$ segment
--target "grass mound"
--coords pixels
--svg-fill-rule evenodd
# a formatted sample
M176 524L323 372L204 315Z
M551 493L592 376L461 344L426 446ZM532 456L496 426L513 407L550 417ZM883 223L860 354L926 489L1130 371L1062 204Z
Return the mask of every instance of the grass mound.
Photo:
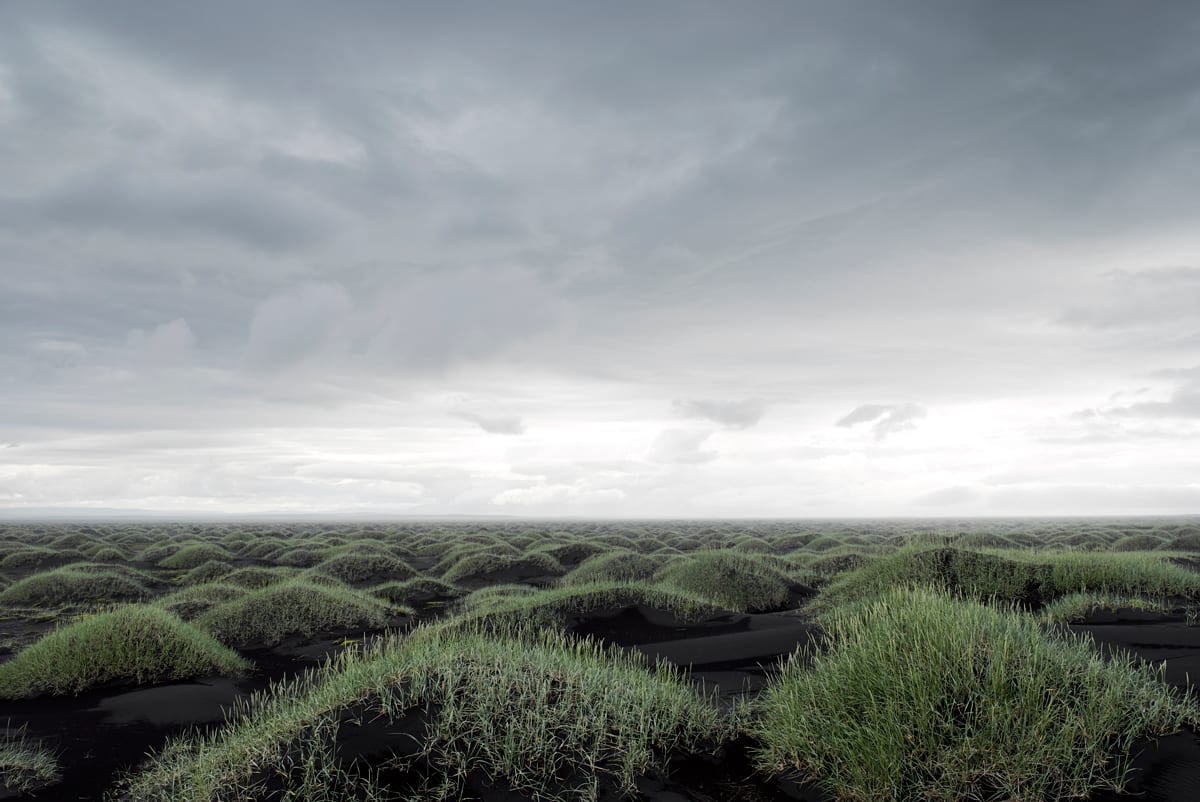
M80 568L66 567L34 574L18 581L0 593L0 603L9 606L43 606L58 607L75 604L93 604L146 599L151 594L146 586L132 577L115 570L91 570Z
M326 559L317 564L312 570L341 580L349 584L378 583L386 581L401 581L417 575L416 571L404 561L391 555L370 551L360 551L346 553Z
M368 589L371 594L394 603L409 605L437 599L445 599L456 598L464 595L465 591L451 584L435 578L420 576L400 582L390 582Z
M490 583L498 581L515 581L552 576L557 577L563 573L563 568L555 559L544 553L534 552L522 555L509 555L490 552L479 552L465 555L448 567L442 577L444 581L452 583Z
M200 630L163 609L148 605L129 605L103 614L87 617L49 633L0 666L0 698L28 698L46 694L76 693L105 682L127 680L140 684L218 674L237 674L249 669L250 664Z
M253 566L238 568L221 577L222 582L236 585L247 588L260 588L286 581L296 576L299 572L295 568L279 566L269 568Z
M392 610L390 605L368 594L345 587L318 585L304 579L295 579L249 592L240 597L213 607L195 620L197 624L222 642L230 645L275 644L290 636L310 636L324 632L342 632L380 628L385 624Z
M226 562L219 560L209 560L188 570L178 578L179 583L186 586L206 583L214 581L229 574L235 570L233 566Z
M598 554L584 560L579 566L562 577L560 581L562 585L574 585L610 581L642 581L651 579L664 560L635 552L618 551Z
M826 610L843 603L861 601L894 587L927 585L980 600L997 598L1033 606L1073 593L1098 593L1107 595L1194 598L1200 595L1200 575L1172 563L1161 553L1131 552L1033 552L1013 551L979 552L954 548L925 548L909 547L878 558L866 566L829 583L817 601L818 610Z
M222 547L208 543L194 543L182 547L168 556L158 560L157 565L162 568L173 570L184 570L193 569L211 561L227 561L232 559L232 555Z
M502 636L432 627L344 656L339 663L309 681L280 686L257 698L248 713L222 730L175 740L139 774L126 779L123 798L136 802L165 799L199 801L232 798L304 798L311 781L293 769L301 754L322 765L334 765L339 720L399 722L416 711L426 711L425 729L416 742L397 725L393 749L409 756L393 758L427 775L425 787L398 798L461 799L468 777L505 782L515 790L540 799L593 798L601 780L632 793L636 778L663 765L666 755L715 746L733 735L731 723L711 700L699 695L675 667L558 634L521 631ZM371 781L346 776L352 768L334 768L332 788L362 787ZM352 736L351 723L341 723L341 731Z
M891 589L872 602L832 617L827 626L833 648L812 656L811 668L792 658L756 704L751 732L761 743L756 756L761 768L773 773L795 773L821 784L836 798L871 800L1035 800L1084 797L1101 788L1121 789L1127 774L1130 744L1138 737L1174 731L1200 711L1161 682L1161 674L1124 655L1105 662L1085 637L1044 633L1033 618L928 590Z
M702 551L680 558L664 567L656 577L664 584L707 599L727 609L741 612L777 608L787 602L792 584L790 578L766 560L727 551Z
M154 600L154 604L173 613L186 621L193 620L217 605L240 598L251 591L243 587L221 582L213 582L186 587Z

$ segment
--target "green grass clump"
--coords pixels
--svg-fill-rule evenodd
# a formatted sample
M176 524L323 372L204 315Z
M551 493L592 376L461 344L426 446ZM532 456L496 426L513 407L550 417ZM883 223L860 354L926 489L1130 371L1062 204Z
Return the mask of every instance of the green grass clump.
M1170 610L1165 604L1144 598L1095 593L1074 593L1063 596L1044 606L1038 612L1039 619L1048 623L1073 623L1083 621L1097 611L1108 610L1133 609L1167 614Z
M1143 666L1126 654L1103 660L1085 637L1044 632L1033 618L928 590L890 589L871 601L832 617L826 626L832 645L827 651L788 661L754 706L756 717L749 730L759 742L756 758L761 769L776 774L795 774L818 783L837 799L893 801L908 800L1036 800L1084 797L1101 788L1121 789L1127 776L1132 741L1142 736L1172 732L1199 714L1193 699L1185 699L1161 682L1161 671Z
M247 588L260 588L286 581L298 575L298 569L283 566L269 567L245 566L247 567L238 568L221 577L222 582L236 585Z
M479 626L504 629L522 626L560 627L567 619L602 610L613 610L638 604L672 613L681 621L697 621L720 612L721 607L708 598L672 587L641 582L608 582L545 589L530 593L518 592L487 599L486 594L476 601L484 600L486 604L479 603L442 623L449 627Z
M28 738L22 730L14 733L0 736L0 789L21 794L25 794L55 783L61 778L61 768L57 757L42 745Z
M194 567L187 571L178 578L179 583L185 586L203 584L217 580L233 572L235 568L228 563L221 560L209 560Z
M84 559L84 555L76 549L65 549L59 550L36 546L29 546L15 549L4 556L0 561L0 570L9 571L24 571L58 565L76 560Z
M290 636L312 636L319 633L371 630L383 627L393 610L392 606L368 594L342 586L318 585L306 579L294 579L247 593L240 597L213 607L196 619L196 624L224 643L237 646L251 644L275 644Z
M715 604L730 610L742 612L778 608L787 601L792 583L791 579L765 558L717 550L696 552L669 563L659 573L656 578L664 584L709 600Z
M664 562L663 558L627 551L615 551L593 555L583 561L579 566L562 577L559 582L564 585L574 585L610 581L643 581L651 579L656 571Z
M209 543L195 543L184 546L171 554L157 561L158 567L174 570L183 570L192 569L211 561L228 561L232 559L232 555L222 547Z
M400 582L389 582L367 589L371 594L391 602L406 605L423 602L439 598L443 599L460 597L467 592L451 584L435 578L419 576Z
M218 674L238 674L248 669L250 664L200 630L163 609L149 605L129 605L101 614L83 618L53 631L20 652L10 661L0 665L0 698L15 699L50 694L75 693L109 681L122 680L140 684Z
M1166 543L1166 539L1152 534L1145 533L1128 535L1115 541L1109 546L1110 550L1119 552L1126 551L1151 551L1161 547Z
M980 600L995 598L1035 605L1072 593L1098 593L1125 596L1197 598L1200 594L1200 575L1174 564L1162 552L1100 552L1003 550L980 552L947 547L935 548L908 547L880 557L864 567L826 585L817 601L818 613L844 603L865 600L890 588L919 584L926 585Z
M344 553L321 561L311 570L331 576L349 584L378 583L385 581L401 581L417 575L416 571L404 561L391 555L372 551L357 551Z
M154 600L154 604L171 612L187 622L193 620L217 605L240 598L250 592L248 588L221 582L213 582L189 586Z
M731 720L687 682L681 670L665 663L650 664L642 657L551 632L514 631L502 636L434 626L418 630L404 639L388 638L359 652L345 652L338 662L312 678L278 686L255 698L249 710L221 730L175 739L139 773L123 780L122 798L131 801L213 802L218 799L301 798L296 789L310 784L294 771L298 755L314 752L307 745L322 740L336 742L339 719L399 721L416 710L429 715L416 755L395 758L402 766L415 762L431 774L423 788L410 795L428 799L460 799L465 777L474 772L542 800L593 798L601 781L609 781L631 794L637 777L664 765L667 754L715 748L734 734ZM397 733L395 748L412 753L411 736ZM336 785L354 785L355 778L341 774ZM317 765L327 764L318 751Z
M0 604L8 606L41 606L60 607L68 605L105 603L146 599L151 594L146 586L137 580L117 570L98 570L68 566L35 574L18 581L0 593Z
M461 557L446 569L442 577L444 581L452 583L475 582L490 582L500 575L527 578L552 576L557 577L563 573L563 568L555 559L544 553L534 552L522 555L508 555L491 552L476 552Z

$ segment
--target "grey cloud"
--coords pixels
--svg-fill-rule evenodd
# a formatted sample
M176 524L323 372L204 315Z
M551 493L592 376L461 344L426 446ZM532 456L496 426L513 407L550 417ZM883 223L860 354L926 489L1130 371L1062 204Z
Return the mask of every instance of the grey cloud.
M268 298L257 305L251 321L244 357L247 366L255 370L286 367L340 346L337 338L344 336L345 328L353 313L353 304L344 287L331 281L306 284Z
M968 504L978 499L978 495L972 488L965 486L953 486L934 491L919 497L916 502L921 505L938 506L955 506Z
M738 401L694 400L677 400L673 402L676 412L684 416L703 418L731 428L742 429L751 427L760 421L766 410L766 404L758 399L747 399Z
M485 432L492 434L519 435L525 433L525 425L519 416L501 416L485 415L469 411L461 410L453 413L456 417L472 422Z
M870 429L877 440L881 440L895 433L915 428L914 422L926 416L925 408L913 403L902 403L900 404L871 404L861 405L836 422L836 426L849 428L864 423L873 423Z
M717 452L701 448L713 432L708 430L665 429L657 436L649 449L648 458L655 462L674 464L697 464L711 461L717 458Z

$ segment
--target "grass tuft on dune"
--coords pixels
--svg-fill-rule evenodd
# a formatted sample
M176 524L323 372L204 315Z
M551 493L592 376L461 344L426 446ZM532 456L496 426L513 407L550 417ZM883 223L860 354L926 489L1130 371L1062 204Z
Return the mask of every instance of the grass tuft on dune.
M240 674L251 665L207 634L169 612L151 605L127 605L105 613L83 617L46 635L17 654L12 660L0 665L0 698L14 699L74 693L111 681L128 681L139 684L220 674Z
M827 652L792 656L755 704L751 734L760 742L756 757L761 769L774 774L797 775L819 783L836 798L890 802L913 799L953 802L965 799L1035 800L1084 797L1099 789L1120 789L1126 779L1132 741L1141 736L1171 732L1200 715L1194 699L1186 699L1161 682L1161 673L1121 654L1105 661L1085 637L1044 631L1031 616L956 598L935 590L894 588L830 616L826 626L832 646Z

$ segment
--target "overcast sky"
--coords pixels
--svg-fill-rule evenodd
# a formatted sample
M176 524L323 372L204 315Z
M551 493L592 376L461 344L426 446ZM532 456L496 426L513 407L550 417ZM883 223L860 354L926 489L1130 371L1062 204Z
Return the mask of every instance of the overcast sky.
M843 2L816 3L6 3L0 7L0 511L113 508L161 511L649 516L802 516L1200 513L1200 8L1195 3Z

